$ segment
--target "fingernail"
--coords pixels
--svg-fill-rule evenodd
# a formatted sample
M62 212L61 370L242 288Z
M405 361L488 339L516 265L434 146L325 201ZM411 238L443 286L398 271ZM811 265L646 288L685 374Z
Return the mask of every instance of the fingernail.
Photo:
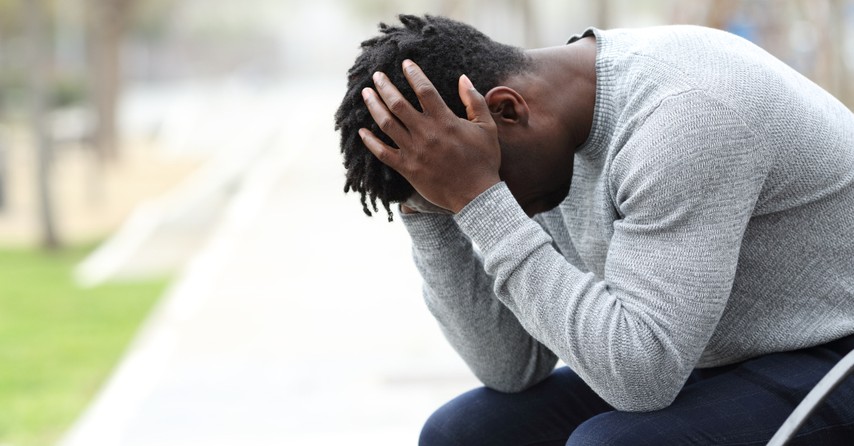
M408 68L415 64L409 59L405 59L402 64L403 66L403 68Z
M360 128L358 131L359 136L363 139L366 137L366 131L364 128Z
M364 100L368 100L370 95L370 88L366 87L361 90L361 93Z
M470 89L474 89L473 83L471 81L467 76L467 75L464 74L460 76L462 78L465 85Z
M372 77L374 81L374 82L378 82L381 80L381 76L382 76L381 72L378 71L374 73Z

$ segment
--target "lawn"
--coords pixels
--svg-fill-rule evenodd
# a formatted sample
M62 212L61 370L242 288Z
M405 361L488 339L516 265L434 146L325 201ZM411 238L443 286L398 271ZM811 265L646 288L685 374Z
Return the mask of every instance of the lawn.
M168 281L162 280L106 285L90 289L77 287L70 276L74 265L84 257L89 249L85 247L67 249L54 255L32 250L16 250L0 249L0 446L37 446L54 444L81 412L107 378L142 321L164 290Z

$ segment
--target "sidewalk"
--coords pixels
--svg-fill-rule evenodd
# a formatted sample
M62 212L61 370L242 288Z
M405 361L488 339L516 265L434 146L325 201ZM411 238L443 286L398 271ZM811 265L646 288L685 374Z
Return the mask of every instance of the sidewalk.
M420 280L410 259L408 238L400 222L387 223L384 216L368 219L362 214L357 196L342 194L343 172L332 117L343 90L335 85L319 83L297 87L281 121L283 126L278 149L257 165L232 202L209 245L196 257L151 317L106 387L64 440L62 446L325 445L415 445L421 424L434 408L477 383L444 340L420 298Z

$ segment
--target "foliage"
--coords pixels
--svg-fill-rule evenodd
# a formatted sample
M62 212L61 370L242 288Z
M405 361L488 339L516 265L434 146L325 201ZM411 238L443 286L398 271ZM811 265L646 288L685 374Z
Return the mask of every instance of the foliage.
M50 86L49 95L49 105L53 108L58 108L83 104L86 100L88 92L85 80L77 76L56 76Z
M107 285L92 289L80 289L71 279L71 269L87 252L87 248L74 248L51 255L40 251L0 250L0 377L0 444L20 446L52 445L70 425L103 383L142 320L164 289L166 280Z

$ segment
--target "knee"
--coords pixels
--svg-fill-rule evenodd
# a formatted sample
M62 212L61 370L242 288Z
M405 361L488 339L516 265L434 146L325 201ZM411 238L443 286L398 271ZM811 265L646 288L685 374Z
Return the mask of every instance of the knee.
M419 446L450 446L480 444L483 440L482 426L477 421L485 403L485 399L490 390L482 388L474 390L462 395L447 403L434 412L426 421L420 433Z
M455 444L452 439L452 434L449 430L449 425L453 424L453 420L443 411L444 406L429 417L421 429L418 446L438 446L451 445Z
M584 422L575 429L567 441L566 446L633 446L653 443L648 443L649 437L639 438L637 430L632 427L636 425L636 414L614 411L598 415Z

